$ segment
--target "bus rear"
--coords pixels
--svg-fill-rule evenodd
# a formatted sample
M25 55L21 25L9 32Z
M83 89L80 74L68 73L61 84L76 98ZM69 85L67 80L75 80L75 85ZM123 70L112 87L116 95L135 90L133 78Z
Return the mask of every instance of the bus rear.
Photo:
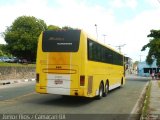
M83 90L79 86L83 84L83 76L79 75L80 70L82 72L81 66L82 50L79 46L82 44L80 40L81 38L81 31L79 30L62 30L58 31L45 31L41 34L39 38L37 54L36 69L36 77L37 75L36 84L36 92L41 93L46 93L64 95L82 96L84 95Z

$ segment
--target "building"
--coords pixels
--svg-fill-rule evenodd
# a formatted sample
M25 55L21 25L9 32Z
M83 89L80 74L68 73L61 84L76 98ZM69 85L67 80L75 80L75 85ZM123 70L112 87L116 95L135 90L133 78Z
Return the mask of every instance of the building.
M132 59L128 57L125 57L125 64L126 72L125 70L126 74L134 74L133 63Z
M148 65L145 61L143 62L139 62L138 64L137 73L138 71L138 76L148 77L151 76L152 71L153 72L156 74L160 72L160 68L158 68L158 66L156 64L156 60L154 60L154 62L150 65Z

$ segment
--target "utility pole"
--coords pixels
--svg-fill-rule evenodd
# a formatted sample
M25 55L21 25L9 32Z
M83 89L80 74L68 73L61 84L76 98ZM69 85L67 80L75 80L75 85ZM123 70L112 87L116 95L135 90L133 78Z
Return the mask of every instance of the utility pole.
M104 45L106 41L105 40L106 35L104 34L103 33L104 39Z
M121 53L121 48L125 46L127 44L123 44L121 45L115 46L118 47L119 52Z
M96 31L97 39L98 41L98 35L97 24L95 24Z
M142 55L138 55L140 56L140 61L141 63L141 59Z

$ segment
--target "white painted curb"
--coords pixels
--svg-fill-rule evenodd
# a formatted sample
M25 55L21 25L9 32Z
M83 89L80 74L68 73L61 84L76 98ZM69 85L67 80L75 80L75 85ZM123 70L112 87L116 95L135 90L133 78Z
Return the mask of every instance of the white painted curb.
M0 80L0 85L4 85L13 84L24 82L36 81L35 80L35 78L30 78L32 79L26 79L12 80Z

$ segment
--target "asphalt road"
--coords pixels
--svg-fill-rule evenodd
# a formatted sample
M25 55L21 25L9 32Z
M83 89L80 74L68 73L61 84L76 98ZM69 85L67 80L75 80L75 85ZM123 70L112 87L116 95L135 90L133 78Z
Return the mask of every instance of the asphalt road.
M34 92L35 82L22 82L24 83L11 84L5 85L1 85L0 88L0 102L4 100L9 100L13 98L19 97L24 95L29 94L33 92Z
M31 114L35 113L38 114L70 114L130 114L138 99L141 93L143 88L147 82L148 80L140 78L133 77L129 77L126 81L126 83L124 87L113 90L109 93L107 97L102 98L101 100L97 100L88 98L78 97L69 97L57 95L45 94L39 94L34 92L35 83L33 82L23 83L4 86L0 86L0 113L6 113Z

